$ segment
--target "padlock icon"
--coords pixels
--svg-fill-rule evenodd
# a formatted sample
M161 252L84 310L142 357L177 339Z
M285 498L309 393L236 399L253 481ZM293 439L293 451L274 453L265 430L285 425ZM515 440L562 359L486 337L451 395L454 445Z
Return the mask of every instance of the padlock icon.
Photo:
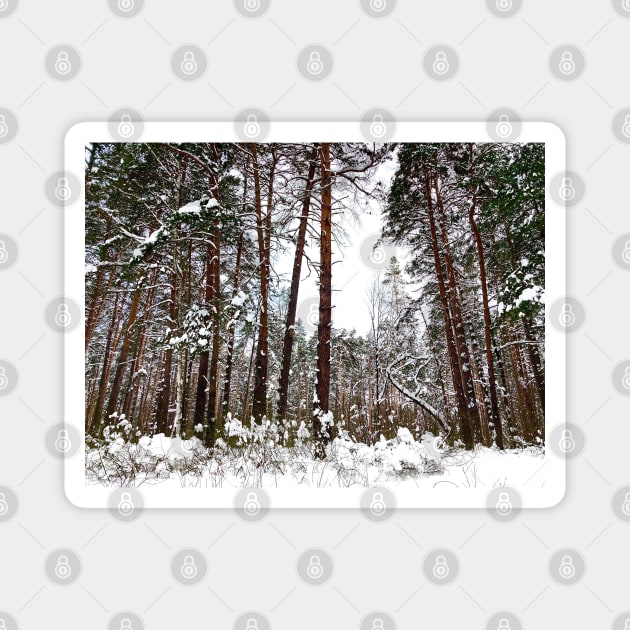
M185 75L190 76L196 73L198 68L198 65L193 51L185 51L183 59L181 63L181 70Z
M248 11L250 12L254 12L259 10L261 6L261 4L260 0L245 0L244 4L244 8Z
M60 177L58 181L54 193L55 196L59 201L64 202L69 200L72 194L68 179L69 178L64 177Z
M324 66L321 56L320 52L316 51L312 51L309 56L307 64L307 70L311 75L316 76L322 73Z
M630 492L629 492L625 494L624 500L622 504L621 509L622 512L625 516L630 517Z
M375 618L373 621L372 625L371 630L385 630L383 618Z
M441 76L447 74L450 68L450 65L447 59L446 54L443 50L436 52L433 64L433 70L436 74Z
M9 132L9 130L8 126L6 122L6 118L4 115L0 115L0 138L3 138L7 136Z
M134 135L135 128L133 123L129 114L123 114L120 119L118 126L118 135L123 138L129 138Z
M511 123L507 114L501 114L496 126L496 133L499 137L503 138L507 138L512 135L513 131L513 127Z
M181 569L181 575L186 579L191 580L195 578L198 573L198 569L194 560L193 556L187 554L184 559Z
M324 572L320 556L314 555L310 557L309 563L306 570L308 577L314 580L318 580L322 577Z
M68 579L72 573L72 569L69 563L68 556L64 555L60 555L57 560L56 567L55 565L54 572L55 576L59 579L64 580Z
M630 114L629 114L625 116L623 125L621 130L623 135L627 138L630 138Z
M119 501L117 508L118 512L123 516L130 516L133 512L135 508L132 500L130 492L122 492Z
M8 630L6 623L4 619L0 619L0 630ZM0 2L0 10L3 10L2 2Z
M381 242L377 243L371 250L369 258L372 263L379 265L384 263L387 258L387 254Z
M257 496L255 492L250 492L247 496L246 500L244 504L244 510L247 515L251 516L255 516L261 511L261 506Z
M134 630L130 619L128 618L123 618L120 625L119 630Z
M630 618L627 618L625 621L623 630L630 630ZM630 6L629 5L628 10L630 10ZM630 1L628 4L630 5Z
M64 328L70 325L72 320L68 305L64 303L60 303L58 307L54 317L54 321L57 326Z
M562 557L561 563L559 569L559 573L560 577L566 580L570 580L574 577L576 573L576 569L573 560L570 555L566 555Z
M567 454L572 452L576 449L576 444L575 440L571 431L567 429L562 431L559 447L560 446L561 451Z
M624 374L622 378L622 385L626 390L630 390L630 367L626 367L624 371Z
M314 303L315 304L311 304L309 312L307 316L307 321L312 327L317 327L319 323L319 309L318 304Z
M513 6L513 1L511 0L497 0L496 5L498 10L502 12L506 12L511 10Z
M246 628L245 630L259 630L259 626L257 620L253 618L249 618L247 621Z
M622 5L623 9L626 11L630 12L630 0L623 0ZM625 630L625 628L623 629Z
M624 243L624 248L621 254L621 257L624 263L629 264L630 264L630 240L629 240Z
M576 194L575 186L574 186L572 178L568 177L564 177L562 180L560 189L559 194L562 200L566 201L570 201L575 198Z
M501 618L498 623L497 628L497 630L511 630L511 625L508 619L504 618Z
M438 555L435 560L432 572L435 577L440 580L444 580L448 577L450 573L450 569L447 563L445 555Z
M383 116L380 114L374 114L370 127L370 135L375 138L381 138L385 136L387 129L384 120Z
M566 303L562 305L561 312L559 316L559 320L561 325L565 327L573 326L576 322L576 316L574 312L571 304Z
M369 5L371 10L375 12L382 12L387 6L387 0L370 0L370 1Z
M135 4L135 0L118 0L118 7L121 11L126 12L128 12L134 9Z
M9 384L9 380L4 366L0 366L0 390L3 390L7 388Z
M68 431L62 428L59 432L54 444L55 450L60 453L65 454L71 449L72 443L69 437Z
M376 516L382 516L386 511L387 507L382 492L377 491L373 495L370 502L369 509L372 514Z
M0 239L0 264L4 264L8 259L9 255L4 240Z
M506 492L500 492L496 505L496 509L499 515L504 516L509 516L513 510L513 506L509 494Z
M9 509L9 506L4 493L0 493L0 517L4 516L8 513Z
M55 72L60 75L64 76L70 73L72 69L72 65L67 51L59 51L57 58L54 65Z
M251 138L255 138L259 136L261 131L261 127L255 114L249 114L247 118L246 122L244 126L244 132L247 137Z
M559 70L563 75L568 76L574 73L576 69L576 64L573 55L572 51L563 51L559 65Z
M0 0L0 11L3 11L7 9L8 5L8 0ZM3 626L0 626L0 630L3 630L2 627ZM3 622L3 620L0 620L1 621Z

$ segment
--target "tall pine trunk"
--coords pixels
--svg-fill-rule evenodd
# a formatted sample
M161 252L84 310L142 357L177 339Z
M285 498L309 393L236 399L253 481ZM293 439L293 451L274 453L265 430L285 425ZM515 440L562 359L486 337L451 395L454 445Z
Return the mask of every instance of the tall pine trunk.
M446 288L444 271L441 261L432 191L431 177L427 166L423 164L424 188L425 198L427 205L432 248L441 304L444 320L444 327L453 384L456 396L459 424L462 438L467 449L472 449L474 445L472 429L462 378L459 359L455 341L455 332L451 318L451 308Z
M236 326L232 325L230 329L226 351L226 363L224 384L223 391L223 401L224 413L221 415L226 415L230 410L230 403L233 365L234 361L233 355L235 340L235 330ZM238 296L240 283L240 270L243 247L243 234L241 233L238 243L235 265L233 288L232 296L234 300Z
M475 192L469 208L469 220L476 244L480 274L484 323L484 330L485 350L489 384L491 420L494 426L496 444L500 450L504 448L503 431L499 410L494 363L492 348L492 327L489 303L485 257L481 234L476 223L475 217L477 200ZM472 146L470 145L471 157L472 162Z
M290 371L291 367L295 323L302 264L312 191L315 181L316 155L312 154L305 189L297 238L285 328L283 346L282 365L278 390L277 415L280 420L284 419L286 414Z
M216 417L217 413L218 375L220 343L221 312L220 305L220 287L221 235L218 227L214 229L213 242L214 255L213 260L211 318L213 328L212 343L208 379L208 393L207 424L205 444L210 447L214 445L216 437Z
M268 198L266 212L266 216L263 216L263 208L258 157L256 144L251 144L252 150L254 181L256 222L259 256L260 288L260 312L259 331L254 373L254 384L252 410L252 415L255 421L258 421L267 414L268 345L269 323L269 301L268 297L270 269L271 208L273 200L273 185L275 173L275 155L271 165L268 182Z
M330 353L332 302L331 296L332 288L332 185L329 144L322 142L320 146L321 160L321 214L320 237L319 298L319 312L317 354L317 370L313 417L313 424L315 445L314 456L320 460L326 457L326 447L331 438L328 412L329 408L330 376Z
M447 293L451 307L452 321L454 325L454 333L462 382L466 399L466 412L476 441L480 443L483 441L480 418L473 381L469 348L458 291L458 285L448 237L448 232L446 222L446 212L437 174L434 178L435 193L439 212L438 217L438 224L440 228L442 246L448 283Z
M140 289L136 288L133 295L127 320L125 324L125 331L120 351L118 357L115 374L111 389L106 413L107 417L111 416L117 409L124 375L127 367L127 362L132 342L132 338L139 308L141 293Z

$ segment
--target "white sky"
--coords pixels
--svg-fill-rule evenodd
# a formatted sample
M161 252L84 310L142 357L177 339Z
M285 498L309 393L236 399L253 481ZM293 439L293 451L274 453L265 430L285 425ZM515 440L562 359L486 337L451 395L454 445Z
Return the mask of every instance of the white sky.
M333 242L333 328L355 329L359 334L365 334L370 328L370 321L366 302L368 289L379 272L364 263L361 254L361 246L367 238L375 238L380 235L383 223L381 203L371 199L369 210L360 212L357 221L336 215L336 221L341 224L347 233L347 244L341 248ZM302 281L299 288L298 313L299 319L299 304L305 300L318 297L318 289L314 272L310 274L305 260L302 267ZM277 260L275 267L286 279L287 285L290 283L295 249L293 247ZM382 181L387 191L396 166L395 159L381 166L374 178ZM307 255L316 263L319 258L318 244L314 242L307 249ZM401 250L396 252L399 261L406 259L406 251ZM388 248L387 253L393 252Z

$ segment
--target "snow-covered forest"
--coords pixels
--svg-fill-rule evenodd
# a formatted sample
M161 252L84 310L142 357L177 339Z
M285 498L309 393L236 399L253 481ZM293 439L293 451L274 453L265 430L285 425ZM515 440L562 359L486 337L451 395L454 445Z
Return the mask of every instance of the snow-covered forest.
M282 480L320 486L381 485L410 478L435 478L478 460L491 461L491 485L503 477L499 467L511 457L528 462L540 461L544 439L544 144L413 144L322 143L308 144L222 144L94 143L86 146L86 437L88 482L130 486L167 479L205 478L213 485L279 485ZM353 295L352 309L364 327L337 327L338 269L346 265L364 266L370 282ZM345 256L367 216L377 216L381 231L366 258ZM308 309L304 302L307 283L313 284L316 297ZM472 483L466 469L461 483Z

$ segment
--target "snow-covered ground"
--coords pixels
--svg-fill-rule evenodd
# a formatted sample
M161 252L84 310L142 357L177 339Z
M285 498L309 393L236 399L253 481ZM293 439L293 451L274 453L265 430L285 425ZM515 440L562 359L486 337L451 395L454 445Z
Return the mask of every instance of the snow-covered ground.
M490 488L507 485L517 488L527 483L539 488L544 487L543 449L534 447L524 449L500 451L493 448L478 447L473 451L445 447L440 438L427 433L416 441L407 428L400 428L395 439L381 441L371 446L355 442L346 436L332 440L326 460L314 460L305 428L297 429L295 442L285 446L287 434L281 434L275 426L245 428L236 420L228 424L225 439L218 440L211 458L200 439L183 440L158 434L152 437L144 436L133 442L128 440L123 420L122 430L108 434L105 440L88 448L86 455L86 483L113 487L163 484L172 488L176 486L187 487L201 482L205 487L230 488L247 487L280 488L300 485L313 488L332 487L339 488L380 486L393 488L408 485L422 489L455 488Z

